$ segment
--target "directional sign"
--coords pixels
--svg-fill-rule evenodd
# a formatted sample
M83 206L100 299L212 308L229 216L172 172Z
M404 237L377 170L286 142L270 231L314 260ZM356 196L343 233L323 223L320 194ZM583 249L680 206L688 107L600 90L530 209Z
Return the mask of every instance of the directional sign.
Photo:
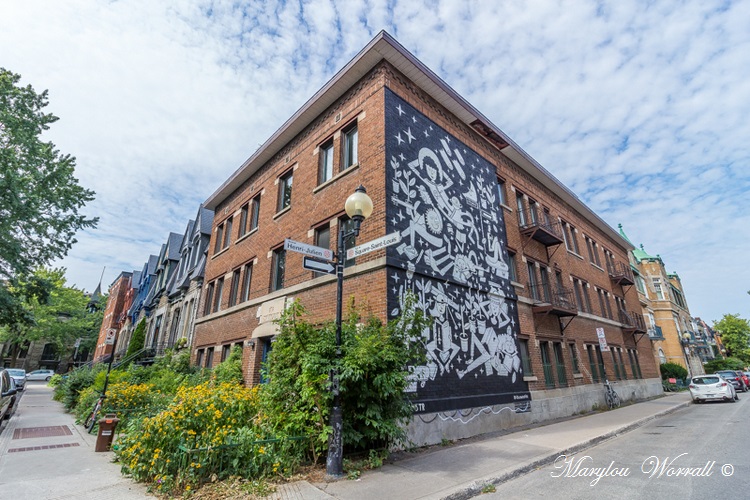
M371 241L348 250L346 254L347 259L351 259L388 246L392 245L401 241L401 235L399 232L395 232Z
M602 352L609 352L610 350L607 343L604 330L603 328L598 328L596 329L598 340L599 340L600 348Z
M331 250L299 242L289 239L285 239L284 245L284 249L320 258L326 260L333 260L333 251Z
M318 272L330 274L335 274L335 267L332 262L326 261L322 261L309 257L305 256L303 259L303 268L313 271Z

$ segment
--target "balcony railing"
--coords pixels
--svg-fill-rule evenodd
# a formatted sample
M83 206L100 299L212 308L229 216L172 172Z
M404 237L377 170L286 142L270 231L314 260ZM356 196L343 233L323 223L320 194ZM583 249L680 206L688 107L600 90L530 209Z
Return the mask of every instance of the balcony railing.
M632 286L634 283L634 278L632 270L629 265L621 262L614 261L608 263L608 274L613 282L622 286Z
M528 209L518 213L519 223L519 227L521 234L537 241L548 247L562 244L564 241L560 223L550 221L545 213L539 213L539 210L532 209Z
M534 313L540 313L551 314L562 317L567 316L576 316L578 312L572 289L561 287L552 287L529 283L528 286L530 297L534 302L532 308Z
M642 314L632 311L628 312L624 310L619 310L619 320L624 325L623 329L627 332L645 334L647 331L644 318L643 318Z
M662 328L658 326L655 326L655 327L648 329L648 333L649 337L653 340L664 340L663 334L662 332Z

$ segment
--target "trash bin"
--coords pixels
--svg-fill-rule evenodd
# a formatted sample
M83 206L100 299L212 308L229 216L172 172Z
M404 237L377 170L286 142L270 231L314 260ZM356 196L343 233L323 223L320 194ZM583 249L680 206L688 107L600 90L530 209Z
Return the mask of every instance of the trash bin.
M99 427L95 448L95 452L105 452L110 450L114 436L114 432L119 420L115 414L108 414L103 418L98 421Z

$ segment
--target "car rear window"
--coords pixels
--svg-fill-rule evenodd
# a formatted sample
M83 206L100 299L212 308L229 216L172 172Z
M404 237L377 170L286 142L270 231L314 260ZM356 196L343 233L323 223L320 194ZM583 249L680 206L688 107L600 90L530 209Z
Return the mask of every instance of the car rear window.
M704 377L696 377L691 380L695 384L714 384L720 382L720 378L715 376L708 376Z

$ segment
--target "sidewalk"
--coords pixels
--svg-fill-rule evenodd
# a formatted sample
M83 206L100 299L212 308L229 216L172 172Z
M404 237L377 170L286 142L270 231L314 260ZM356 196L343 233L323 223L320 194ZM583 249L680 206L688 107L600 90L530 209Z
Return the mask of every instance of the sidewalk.
M299 498L313 499L332 498L345 500L390 499L464 499L480 494L484 485L508 480L551 462L560 455L573 453L638 427L653 419L687 406L690 402L689 393L677 393L657 399L591 415L495 437L472 440L464 444L428 451L363 474L359 480L353 481L344 479L336 482L314 484L318 491L311 491L308 485L297 490ZM295 498L290 494L279 498Z
M62 405L52 400L52 390L43 382L28 382L15 412L9 421L3 421L0 436L0 498L17 500L98 499L106 498L110 500L149 498L145 487L121 476L119 465L112 463L113 452L94 452L96 436L87 434L82 426L75 425L73 416L64 412Z

